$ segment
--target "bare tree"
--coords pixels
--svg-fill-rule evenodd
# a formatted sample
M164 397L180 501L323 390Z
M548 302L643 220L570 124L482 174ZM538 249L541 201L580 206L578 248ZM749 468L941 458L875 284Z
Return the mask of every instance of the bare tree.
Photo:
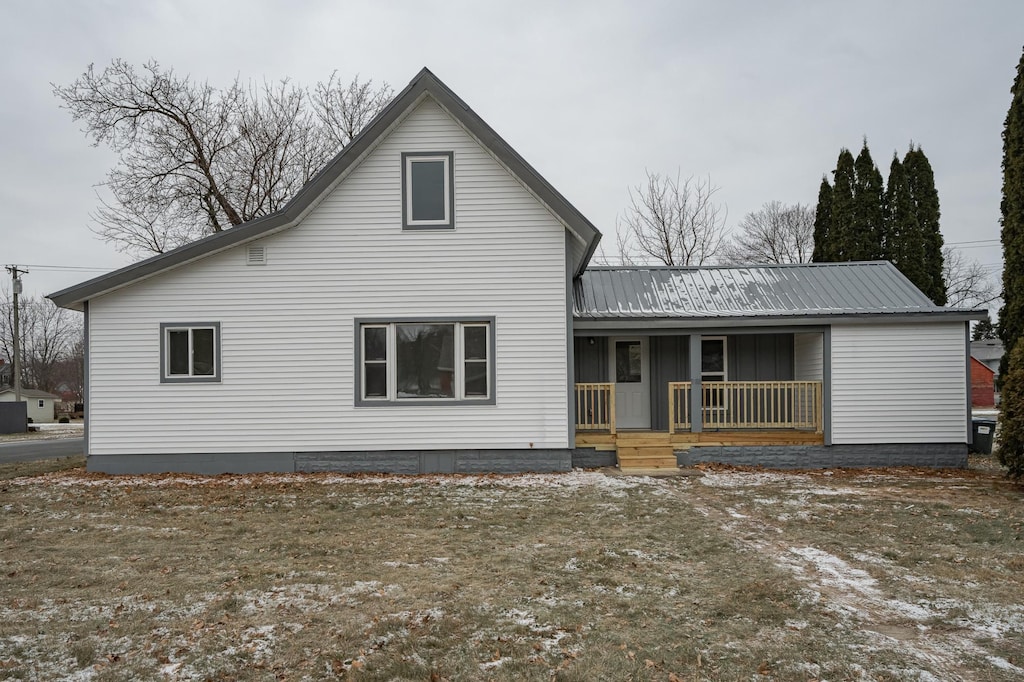
M976 261L965 257L961 252L946 245L943 249L943 278L946 284L947 306L978 308L985 307L999 299L999 291L982 265Z
M813 239L815 212L813 208L802 204L786 205L778 201L766 202L758 211L748 213L738 224L739 233L733 236L732 240L723 247L719 260L728 264L787 263L801 263L810 262L814 247Z
M91 66L69 86L53 86L54 93L96 145L104 144L120 154L118 165L108 173L100 207L94 215L95 232L124 252L158 253L278 210L390 100L393 90L386 84L376 88L372 81L344 83L335 74L311 91L285 80L277 83L245 84L238 79L222 90L181 76L151 60L139 69L118 58L99 73Z
M82 342L82 322L80 313L58 307L47 299L21 296L19 300L20 316L20 343L22 358L21 369L22 383L25 387L51 391L65 379L62 375L67 367L62 365L73 356L76 345ZM0 300L0 351L7 360L13 361L13 298L5 291Z
M617 238L619 253L624 264L656 262L672 266L702 265L711 261L721 247L725 235L724 226L727 212L724 206L713 201L719 189L709 178L691 177L681 181L679 174L674 178L647 171L647 183L629 188L630 204L618 225Z

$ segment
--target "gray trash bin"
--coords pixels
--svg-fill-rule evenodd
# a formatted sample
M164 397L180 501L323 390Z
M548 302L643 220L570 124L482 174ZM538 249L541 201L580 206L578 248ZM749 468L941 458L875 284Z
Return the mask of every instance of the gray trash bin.
M997 421L991 419L977 418L972 418L973 434L973 443L969 449L971 452L983 454L991 454L993 446L993 437Z

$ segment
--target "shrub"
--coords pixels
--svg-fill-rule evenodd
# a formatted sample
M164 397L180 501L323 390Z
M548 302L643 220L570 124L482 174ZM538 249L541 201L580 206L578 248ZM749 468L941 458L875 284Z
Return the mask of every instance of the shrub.
M1009 358L1006 375L1003 379L1000 422L1000 434L998 448L998 456L1000 463L1008 468L1007 475L1014 479L1020 479L1024 474L1024 342L1016 344Z
M59 418L58 423L65 424L71 423L70 422L70 420L68 416L63 416Z

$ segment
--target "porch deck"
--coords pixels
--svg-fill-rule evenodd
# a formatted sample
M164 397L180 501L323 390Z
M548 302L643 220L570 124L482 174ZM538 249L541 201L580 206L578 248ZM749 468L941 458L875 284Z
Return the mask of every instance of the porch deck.
M576 447L615 452L619 468L669 468L677 466L675 452L694 447L824 445L821 416L821 382L705 382L703 386L694 386L689 382L668 383L669 427L666 431L620 429L616 427L615 385L611 383L576 384ZM691 416L698 420L699 427L694 431Z

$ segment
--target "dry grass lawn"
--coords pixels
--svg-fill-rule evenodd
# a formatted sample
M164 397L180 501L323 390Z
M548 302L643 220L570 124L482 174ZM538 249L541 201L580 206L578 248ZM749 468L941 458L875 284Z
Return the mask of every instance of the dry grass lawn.
M991 472L888 471L793 473L706 470L703 477L662 479L614 477L592 472L507 477L181 476L109 478L51 465L23 464L0 469L0 580L0 679L51 680L1018 680L1024 678L1024 491Z

